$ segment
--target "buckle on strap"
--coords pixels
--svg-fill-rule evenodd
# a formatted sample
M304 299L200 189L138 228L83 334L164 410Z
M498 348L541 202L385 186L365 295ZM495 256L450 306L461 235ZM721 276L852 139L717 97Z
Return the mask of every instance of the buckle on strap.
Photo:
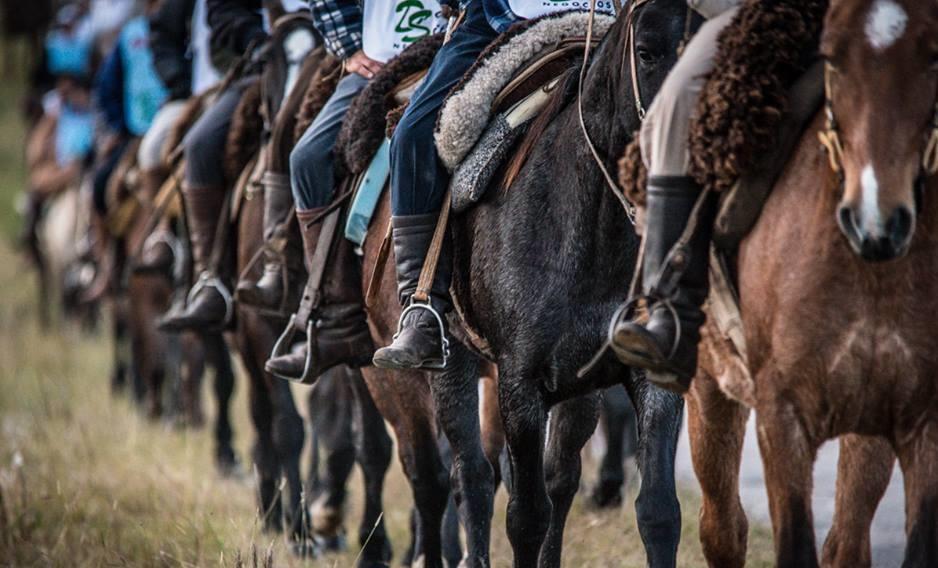
M186 301L189 305L203 288L212 288L216 290L222 298L225 304L225 310L224 325L228 325L233 317L234 309L234 303L231 295L227 288L219 278L207 272L203 272L197 282L192 288L187 296Z
M302 328L297 326L297 315L293 314L284 330L277 340L273 348L269 358L273 359L287 354L287 350L292 348L297 331L302 331ZM298 377L267 371L278 378L294 382L300 382L305 384L308 378L312 364L313 348L312 341L314 321L308 317L305 327L307 350L302 374Z
M403 310L399 319L397 330L393 337L396 340L402 331L404 319L409 313L421 310L427 311L433 315L438 325L441 343L442 359L440 363L423 365L423 369L441 370L446 368L450 354L450 343L446 336L444 324L442 317L429 301L425 302L419 301L412 297L410 305Z

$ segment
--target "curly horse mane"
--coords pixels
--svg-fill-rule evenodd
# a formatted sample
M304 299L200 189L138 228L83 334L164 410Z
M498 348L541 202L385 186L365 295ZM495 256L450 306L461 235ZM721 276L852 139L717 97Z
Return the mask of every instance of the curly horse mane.
M808 68L816 58L828 0L746 0L731 24L720 34L714 68L698 101L690 131L691 175L705 187L718 191L725 191L750 170L759 156L773 147L788 102L789 88ZM647 174L641 159L637 135L620 161L620 182L628 198L638 204L643 204Z

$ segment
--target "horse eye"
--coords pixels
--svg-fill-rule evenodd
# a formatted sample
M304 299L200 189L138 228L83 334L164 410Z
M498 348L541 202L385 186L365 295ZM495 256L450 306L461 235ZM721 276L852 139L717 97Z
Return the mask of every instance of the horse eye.
M644 63L650 63L654 60L654 56L649 50L639 47L637 51L638 58Z

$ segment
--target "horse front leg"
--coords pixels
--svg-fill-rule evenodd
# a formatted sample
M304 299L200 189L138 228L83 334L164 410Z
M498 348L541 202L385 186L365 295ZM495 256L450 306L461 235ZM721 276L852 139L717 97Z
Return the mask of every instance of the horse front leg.
M213 334L203 338L215 372L213 387L216 401L216 418L214 430L215 444L215 464L222 476L229 476L237 474L239 467L238 459L232 444L233 432L230 415L231 400L233 396L235 387L235 375L233 370L228 346L223 336L219 334ZM201 415L201 398L197 396L194 404L200 417Z
M821 565L827 567L868 567L872 564L870 531L876 509L888 487L896 457L889 442L883 439L856 435L841 436L836 491L836 505L832 526L823 546Z
M527 568L537 565L541 547L548 529L551 505L545 486L543 456L546 409L539 387L539 383L532 373L517 370L509 363L499 363L499 402L508 446L511 465L511 490L507 510L507 533L514 552L514 567Z
M271 378L271 398L274 410L273 429L273 440L282 474L286 481L287 498L284 503L284 511L287 524L290 528L290 536L293 552L298 556L304 557L315 553L314 545L310 537L309 522L304 496L304 489L300 474L300 459L305 439L304 423L296 408L288 381Z
M566 519L579 486L582 467L581 458L581 450L593 434L599 419L599 393L595 393L558 403L550 412L547 448L545 454L545 482L551 505L549 526L540 552L539 566L550 567L561 566L563 536Z
M392 456L392 441L387 431L384 420L374 403L359 370L350 370L347 374L354 396L353 417L356 454L356 458L363 472L364 490L364 511L359 528L359 544L363 547L359 563L359 567L384 566L391 562L392 554L391 544L387 535L384 520L382 498L385 477L389 468Z
M606 389L603 393L600 420L606 440L606 448L599 469L599 479L590 492L590 502L597 508L614 508L621 505L626 478L624 463L625 457L632 457L635 453L636 439L634 410L626 392L621 385Z
M681 532L681 512L675 485L675 458L682 419L683 401L680 396L655 387L646 381L643 373L633 372L625 385L636 411L640 441L637 459L642 480L639 493L635 503L637 522L649 565L653 567L675 567Z
M273 424L274 410L266 377L255 360L250 355L243 358L249 379L249 403L251 419L257 436L253 446L253 463L258 480L259 513L265 532L282 532L282 501L279 489L280 466L273 438ZM242 346L242 353L249 353Z
M904 478L906 501L906 520L907 542L903 568L913 568L938 566L938 477L935 473L935 467L938 462L938 421L933 418L920 425L914 436L902 436L903 444L896 448Z
M765 479L773 525L777 564L781 568L809 568L818 566L811 503L813 465L818 444L810 439L801 419L790 402L780 398L759 402L756 415L759 445L765 472ZM770 377L760 384L772 384Z
M452 448L451 484L459 514L466 531L467 547L464 565L468 567L485 567L490 565L489 557L491 522L495 486L493 469L483 449L479 420L479 360L460 344L455 344L448 369L430 381L438 421Z
M701 372L694 380L687 398L688 412L688 426L692 463L702 491L702 505L699 517L699 533L703 551L709 565L714 567L743 568L746 558L748 522L739 498L739 473L746 426L749 410L740 404L727 398L713 379Z

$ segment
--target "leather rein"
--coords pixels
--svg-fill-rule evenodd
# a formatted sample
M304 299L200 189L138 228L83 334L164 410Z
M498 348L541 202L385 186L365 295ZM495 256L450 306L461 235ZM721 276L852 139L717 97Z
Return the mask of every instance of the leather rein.
M634 205L626 199L623 192L610 173L590 137L583 115L583 86L588 69L592 45L596 0L591 0L589 14L583 60L578 79L578 93L577 100L579 124L593 159L602 173L607 186L620 203L633 226L636 222ZM626 47L623 51L623 67L625 58L628 57L630 78L633 92L633 103L640 121L645 120L646 110L641 94L635 45L635 21L638 9L654 0L631 0L626 13ZM691 30L693 10L687 6L686 12L684 36L678 48L678 55L682 53L692 35ZM936 152L938 152L938 142L936 142Z

